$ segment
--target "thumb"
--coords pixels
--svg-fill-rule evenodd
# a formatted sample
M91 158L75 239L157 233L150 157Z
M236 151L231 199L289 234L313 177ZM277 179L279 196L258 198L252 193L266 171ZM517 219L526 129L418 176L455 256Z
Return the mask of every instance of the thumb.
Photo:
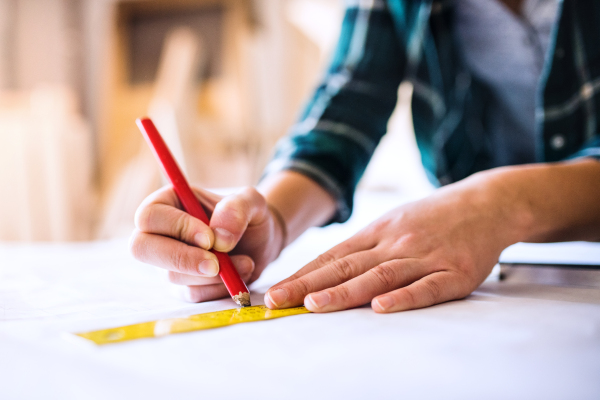
M237 244L249 225L254 225L259 224L268 218L269 214L266 201L262 195L252 187L248 187L235 194L225 197L216 205L210 221L210 227L214 230L215 240L213 248L218 251L225 252L231 251Z

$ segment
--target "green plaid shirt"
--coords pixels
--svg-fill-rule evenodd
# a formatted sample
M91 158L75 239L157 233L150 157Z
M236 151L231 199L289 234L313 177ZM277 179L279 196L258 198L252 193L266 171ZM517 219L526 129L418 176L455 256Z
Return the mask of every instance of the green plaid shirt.
M339 41L329 68L298 122L278 145L273 159L266 169L266 174L281 170L294 170L309 177L321 185L337 199L337 214L332 221L343 222L351 215L354 191L379 141L386 132L387 123L397 101L397 89L402 80L409 80L414 86L412 105L414 129L423 164L433 184L442 185L462 179L476 172L491 168L493 150L488 136L490 92L467 69L457 51L452 34L453 1L419 0L348 0ZM560 4L558 24L554 30L536 101L536 157L539 162L552 162L578 157L600 157L600 138L597 125L600 109L600 0L569 0Z

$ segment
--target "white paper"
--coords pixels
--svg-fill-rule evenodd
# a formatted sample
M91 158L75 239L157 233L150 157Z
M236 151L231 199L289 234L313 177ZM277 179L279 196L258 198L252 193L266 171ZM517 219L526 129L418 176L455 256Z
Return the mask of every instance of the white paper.
M77 339L68 333L110 327L174 316L179 316L233 308L230 298L194 306L171 296L156 269L134 261L127 251L127 239L89 244L61 245L0 245L0 397L4 399L39 398L82 399L145 399L186 398L227 399L440 399L567 399L599 399L600 391L600 290L518 285L502 282L485 283L467 299L420 310L379 316L367 306L331 314L309 314L107 346L97 347ZM253 304L261 304L264 291L339 241L351 235L377 214L381 214L402 200L390 195L360 195L356 214L346 226L335 225L322 230L311 230L283 254L251 288Z

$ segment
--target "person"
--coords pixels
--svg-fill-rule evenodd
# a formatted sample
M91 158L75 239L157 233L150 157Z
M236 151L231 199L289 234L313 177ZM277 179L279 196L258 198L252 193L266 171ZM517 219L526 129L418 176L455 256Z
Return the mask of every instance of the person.
M309 227L345 221L351 213L354 189L385 129L396 102L397 88L403 79L413 82L414 91L412 105L415 135L428 176L440 188L427 198L395 208L350 238L326 252L265 293L265 303L270 309L304 305L313 312L332 312L371 303L373 311L383 313L414 309L463 298L478 287L496 264L503 249L516 242L600 241L600 137L597 130L600 111L600 3L593 0L460 0L450 1L404 0L357 0L347 2L340 38L323 81L289 135L282 140L259 185L224 197L196 188L196 196L212 214L209 227L183 212L171 188L164 188L149 196L137 210L130 249L137 259L168 269L171 282L188 287L189 300L199 303L228 295L218 276L218 264L208 249L230 252L242 278L251 283L282 250Z

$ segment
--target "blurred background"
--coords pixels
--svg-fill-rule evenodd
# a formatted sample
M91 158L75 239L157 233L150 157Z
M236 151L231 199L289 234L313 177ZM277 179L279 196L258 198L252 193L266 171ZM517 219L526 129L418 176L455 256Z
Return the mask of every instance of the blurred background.
M0 240L39 241L76 241L128 236L133 228L133 214L144 197L164 184L156 163L133 121L144 114L152 117L193 184L209 188L227 188L256 184L275 144L288 130L319 79L336 42L343 13L343 0L0 0L0 223ZM421 167L412 132L410 106L411 86L404 83L399 89L400 100L385 137L359 186L363 188L421 195L431 190Z

